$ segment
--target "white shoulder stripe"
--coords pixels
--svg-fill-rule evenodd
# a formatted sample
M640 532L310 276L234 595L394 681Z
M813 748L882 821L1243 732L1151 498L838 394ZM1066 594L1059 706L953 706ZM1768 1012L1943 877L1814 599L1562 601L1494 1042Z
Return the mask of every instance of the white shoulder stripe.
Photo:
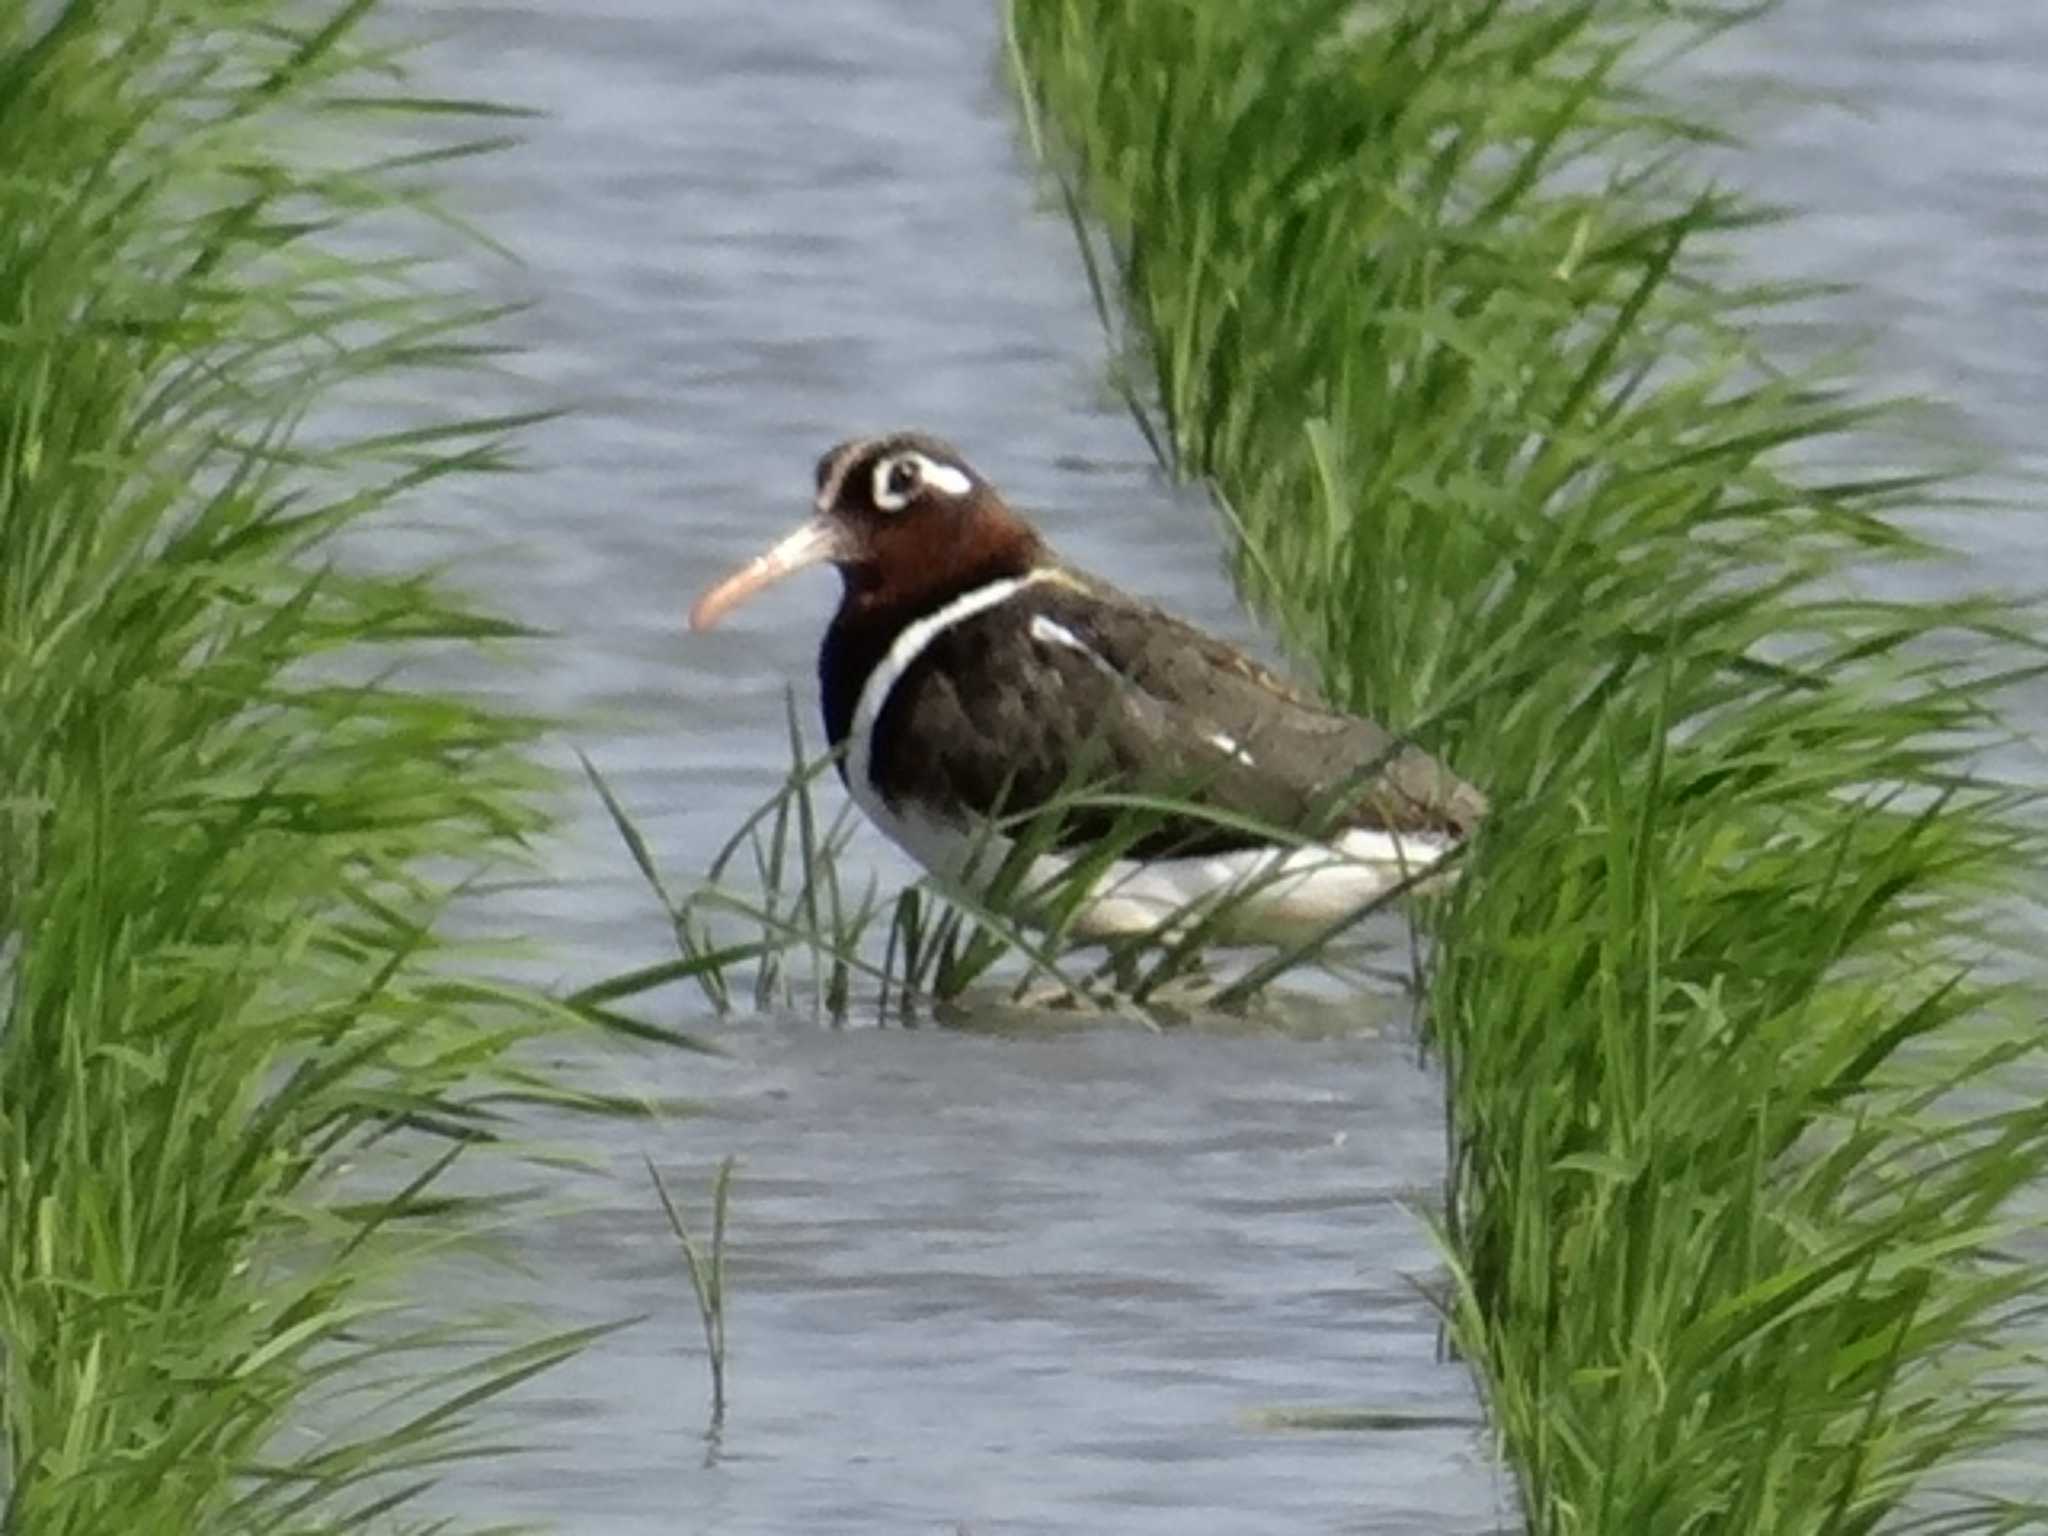
M1042 643L1063 647L1088 655L1093 654L1087 646L1070 630L1042 614L1035 614L1031 620L1029 632L1033 639Z
M873 804L881 799L870 778L872 732L893 688L930 642L943 631L999 604L1027 586L1048 576L1050 571L1034 571L1022 577L1005 578L965 592L936 611L904 627L863 683L854 710L847 746L847 778L852 795L872 817L877 815Z
M1035 614L1032 619L1029 632L1033 640L1077 652L1103 674L1120 683L1124 680L1109 660L1066 627L1042 614Z

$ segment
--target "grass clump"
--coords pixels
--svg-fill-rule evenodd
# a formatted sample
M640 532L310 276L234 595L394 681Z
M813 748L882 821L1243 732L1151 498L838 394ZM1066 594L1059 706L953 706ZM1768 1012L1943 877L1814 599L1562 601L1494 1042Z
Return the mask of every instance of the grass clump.
M1530 1531L1791 1533L2014 1529L2044 1514L1971 1481L1971 1460L2039 1424L2033 1297L2048 1277L2022 1237L2048 1158L2039 996L2010 914L2045 852L2032 793L1987 771L2006 690L2042 665L2030 612L1987 598L1909 601L1866 594L1871 569L1940 559L1909 522L1942 488L1925 472L1830 472L1888 422L1825 369L1765 356L1758 323L1803 293L1734 276L1726 255L1759 211L1686 175L1687 149L1718 134L1650 93L1651 60L1724 19L1648 4L1528 3L1011 0L1008 15L1030 129L1065 184L1134 410L1169 468L1215 486L1244 590L1321 669L1334 696L1411 731L1492 795L1496 810L1435 930L1426 1028L1445 1062L1454 1155L1443 1233L1454 1272L1451 1332L1482 1378Z
M489 1348L449 1313L410 1306L398 1278L477 1226L494 1202L441 1189L449 1165L503 1131L519 1099L576 1095L517 1066L513 1048L567 1017L464 968L435 925L464 880L521 852L540 826L526 722L384 680L398 642L475 643L512 632L416 579L345 574L335 539L447 475L497 467L511 421L416 418L349 436L319 411L353 384L472 361L486 315L407 253L447 244L419 176L481 141L386 145L369 126L458 104L409 99L392 53L362 34L368 1L311 7L258 0L0 6L0 653L0 1395L7 1529L37 1532L336 1530L388 1522L463 1446L477 1405L577 1346L572 1337Z
M1348 985L1414 985L1420 956L1411 941L1396 954L1405 969L1376 967L1381 940L1350 942L1376 917L1432 881L1425 870L1323 930L1256 953L1219 947L1237 910L1286 874L1275 871L1166 914L1158 930L1101 938L1074 931L1086 897L1116 889L1111 864L1159 829L1163 817L1227 819L1281 847L1307 845L1306 833L1228 817L1191 800L1092 789L1081 780L1040 807L986 823L972 888L927 877L884 900L874 877L852 890L842 867L857 821L850 801L825 814L815 786L834 771L834 756L808 753L793 692L787 700L790 764L782 783L737 827L697 881L676 896L628 810L593 763L584 766L629 853L669 921L678 957L597 982L568 1001L607 1020L628 999L687 979L713 1009L799 1007L837 1023L867 1015L878 1023L971 1018L976 1007L1134 1016L1155 1027L1242 1014L1265 1000L1274 983L1313 966ZM1033 874L1034 859L1053 848L1064 817L1085 817L1103 829L1070 866L1048 877ZM1437 869L1454 867L1462 853L1455 850Z

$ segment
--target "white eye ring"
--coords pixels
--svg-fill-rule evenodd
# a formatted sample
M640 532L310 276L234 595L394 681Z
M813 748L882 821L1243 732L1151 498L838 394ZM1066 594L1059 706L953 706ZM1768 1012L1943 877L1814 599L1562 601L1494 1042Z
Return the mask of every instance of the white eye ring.
M872 500L877 508L886 512L900 512L920 490L925 482L922 456L912 453L903 453L890 456L878 462L872 473Z
M920 452L904 451L880 460L873 470L871 488L873 503L879 510L890 513L901 511L923 490L930 489L954 497L965 496L972 488L971 478L957 467L936 462Z

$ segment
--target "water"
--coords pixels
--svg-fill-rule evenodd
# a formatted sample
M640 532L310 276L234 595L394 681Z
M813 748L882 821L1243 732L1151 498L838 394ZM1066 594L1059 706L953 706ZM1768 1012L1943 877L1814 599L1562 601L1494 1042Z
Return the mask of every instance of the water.
M660 1160L702 1227L714 1154L737 1153L731 1417L714 1459L704 1458L705 1376L681 1269L637 1168L621 1166L617 1199L555 1227L537 1262L577 1284L566 1298L576 1319L646 1312L653 1320L553 1377L529 1411L546 1454L514 1464L519 1509L563 1513L580 1530L1183 1532L1197 1513L1208 1529L1276 1533L1329 1528L1370 1510L1375 1531L1490 1529L1494 1494L1463 1373L1435 1360L1430 1307L1406 1278L1429 1269L1407 1180L1436 1165L1437 1093L1401 1050L1386 1045L1090 1031L1057 1038L862 1030L822 1035L807 1024L752 1021L722 1034L737 1059L689 1074L712 1112L661 1134ZM1364 1407L1408 1423L1368 1435L1261 1428L1260 1411Z
M661 1055L596 1063L608 1085L706 1106L647 1126L575 1129L605 1176L576 1186L577 1213L526 1236L518 1256L564 1322L647 1315L518 1399L534 1455L470 1474L463 1501L477 1512L554 1519L575 1532L1484 1531L1506 1503L1465 1370L1437 1359L1434 1316L1414 1284L1437 1269L1418 1215L1441 1176L1440 1093L1395 1022L1333 1037L1153 1035L1124 1027L1016 1034L826 1028L778 1016L718 1025L681 993L666 1021L717 1035L728 1060ZM913 423L951 436L1077 560L1226 634L1247 639L1200 508L1178 503L1101 387L1102 344L1066 227L1034 192L1000 80L994 5L868 0L816 5L412 1L411 13L462 40L436 55L435 89L525 102L546 111L522 152L465 167L460 199L528 263L494 280L544 302L514 326L528 353L482 407L572 403L574 415L532 436L534 473L437 498L417 538L499 608L562 633L499 686L517 702L570 717L671 870L687 878L783 766L782 689L809 674L835 582L818 572L764 596L711 636L685 637L680 619L694 593L802 514L812 456L846 434ZM1830 336L1880 325L1879 378L1953 400L1962 427L2009 455L2001 486L2021 492L2046 466L2038 429L2048 383L2047 14L2030 0L1914 8L1812 0L1740 34L1702 62L1714 89L1768 76L1862 100L1873 118L1808 104L1754 117L1761 144L1728 172L1812 213L1757 242L1761 271L1859 279L1867 289L1810 319ZM563 881L517 914L555 936L550 964L586 976L660 957L664 931L593 805L558 854ZM691 1296L638 1160L646 1152L701 1215L712 1166L735 1153L731 1419L712 1455L701 1438L705 1374ZM2010 513L1956 525L1982 572L2039 585L2048 566L2029 525ZM1269 1428L1260 1415L1295 1408L1372 1411L1388 1427L1335 1433ZM856 862L897 880L902 861L864 833Z

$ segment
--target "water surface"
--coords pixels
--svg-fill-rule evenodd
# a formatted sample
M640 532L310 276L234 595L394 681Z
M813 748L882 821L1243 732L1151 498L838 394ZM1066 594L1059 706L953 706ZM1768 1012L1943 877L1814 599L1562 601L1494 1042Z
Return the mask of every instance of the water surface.
M521 1239L529 1286L572 1321L647 1316L518 1400L535 1455L469 1475L472 1509L555 1520L574 1532L1481 1532L1500 1524L1505 1499L1463 1367L1439 1360L1433 1312L1417 1287L1438 1269L1420 1216L1442 1176L1441 1090L1383 1009L1349 1033L1154 1034L1126 1026L1015 1033L824 1028L804 1017L718 1020L679 991L666 1021L716 1036L730 1057L602 1058L592 1069L612 1086L709 1107L647 1126L577 1129L604 1171L577 1212ZM1066 226L1034 190L1000 80L994 5L865 0L816 5L412 1L408 12L461 40L435 55L435 88L539 106L526 149L464 168L461 200L528 263L495 279L543 302L514 326L528 353L483 407L572 403L573 415L532 435L533 474L478 483L433 503L419 538L497 606L561 635L491 683L521 703L567 717L679 877L697 868L783 767L783 688L796 679L809 717L813 648L835 595L829 573L793 580L708 637L681 633L690 597L802 514L813 456L840 436L913 423L952 437L1080 563L1243 639L1206 510L1161 484L1132 425L1101 388L1103 346ZM1758 145L1726 171L1810 213L1755 242L1761 271L1858 279L1866 290L1805 317L1792 345L1882 327L1873 369L1882 384L1948 398L1962 427L2009 455L2003 488L2040 473L2048 368L2048 12L2029 0L1909 8L1817 0L1782 10L1702 61L1715 90L1770 77L1862 100L1870 116L1810 103L1753 116ZM663 926L591 802L558 856L564 879L514 914L551 935L550 967L587 977L660 957ZM735 1153L731 1419L714 1456L702 1442L703 1362L690 1295L638 1160L647 1153L700 1212L716 1160ZM1954 524L1983 573L2038 586L2048 571L2031 519L2008 512ZM1263 1416L1286 1409L1369 1410L1387 1427L1337 1433L1269 1428ZM855 861L899 881L902 861L863 831Z

